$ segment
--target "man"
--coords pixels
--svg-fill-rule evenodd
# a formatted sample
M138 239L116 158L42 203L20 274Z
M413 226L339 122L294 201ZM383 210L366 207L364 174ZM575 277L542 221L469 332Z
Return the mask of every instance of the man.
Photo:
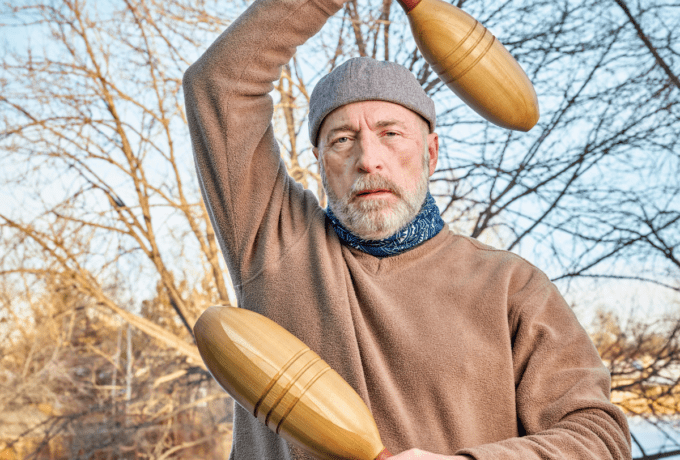
M623 413L609 402L609 375L590 340L554 286L540 271L516 255L489 247L447 230L427 189L428 178L435 170L438 152L434 105L403 66L366 59L349 60L318 83L310 100L310 137L322 171L330 206L325 212L314 196L288 177L273 133L271 89L298 46L314 35L343 4L340 0L257 0L186 73L184 83L187 111L201 187L234 283L239 305L270 317L305 342L349 382L374 414L384 445L400 459L631 459L629 430ZM232 459L300 459L309 457L274 434L241 407L235 405Z

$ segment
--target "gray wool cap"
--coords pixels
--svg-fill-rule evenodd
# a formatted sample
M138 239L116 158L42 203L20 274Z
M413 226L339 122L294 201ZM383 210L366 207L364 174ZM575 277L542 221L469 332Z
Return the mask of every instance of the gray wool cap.
M310 98L309 119L309 128L310 140L314 146L318 147L318 136L322 123L326 116L339 107L350 103L371 100L377 100L395 103L403 106L422 116L429 124L432 133L436 125L436 116L434 102L425 92L413 74L405 67L396 63L385 61L379 61L366 57L358 57L347 61L322 78L315 87Z

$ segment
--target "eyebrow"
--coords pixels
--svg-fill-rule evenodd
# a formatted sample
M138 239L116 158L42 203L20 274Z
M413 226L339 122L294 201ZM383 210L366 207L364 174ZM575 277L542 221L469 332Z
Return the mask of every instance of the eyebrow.
M345 124L332 129L331 129L325 137L328 139L338 132L342 132L346 131L351 132L358 132L353 125ZM403 127L404 123L396 119L384 119L386 120L381 120L376 123L376 127L381 128L392 126L398 126Z

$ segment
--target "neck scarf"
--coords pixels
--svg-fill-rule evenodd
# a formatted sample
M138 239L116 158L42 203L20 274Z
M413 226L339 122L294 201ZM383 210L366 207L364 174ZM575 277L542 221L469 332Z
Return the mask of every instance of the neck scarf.
M385 257L400 254L413 248L433 237L444 227L444 223L434 199L428 191L425 201L420 211L412 221L392 236L379 240L365 240L355 235L344 227L328 206L326 213L342 243L350 246L377 257Z

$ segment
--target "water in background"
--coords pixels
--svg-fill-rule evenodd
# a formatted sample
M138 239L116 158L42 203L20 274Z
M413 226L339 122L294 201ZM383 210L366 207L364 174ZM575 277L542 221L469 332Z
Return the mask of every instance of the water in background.
M657 453L680 450L680 420L675 422L675 428L667 423L662 431L650 423L640 418L629 418L628 420L632 434L635 436L647 455L652 455ZM642 455L640 448L633 441L633 458L640 458ZM664 458L672 460L680 460L680 454Z

